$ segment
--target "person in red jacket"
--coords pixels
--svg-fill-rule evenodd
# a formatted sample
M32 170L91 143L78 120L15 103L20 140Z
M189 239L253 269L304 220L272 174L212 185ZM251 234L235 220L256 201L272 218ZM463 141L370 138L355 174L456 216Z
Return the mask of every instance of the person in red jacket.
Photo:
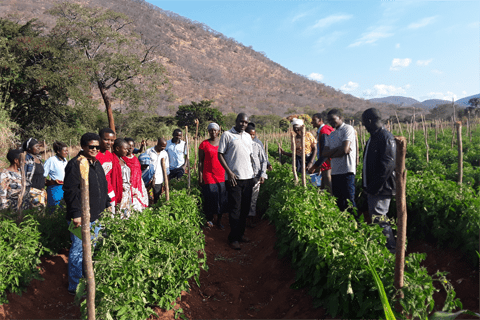
M312 167L310 168L309 173L313 173L319 169L321 173L321 189L327 189L331 194L331 159L329 158L322 157L322 153L325 142L328 135L335 130L330 126L324 123L324 117L321 113L317 113L312 116L312 122L313 127L317 128L317 155L318 159Z

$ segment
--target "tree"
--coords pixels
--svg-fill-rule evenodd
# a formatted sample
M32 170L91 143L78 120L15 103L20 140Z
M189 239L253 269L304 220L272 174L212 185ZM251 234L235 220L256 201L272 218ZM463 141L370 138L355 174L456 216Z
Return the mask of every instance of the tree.
M81 85L85 83L84 72L79 68L75 68L70 65L70 61L74 60L72 53L58 39L42 34L43 26L34 20L22 24L6 19L0 19L0 98L3 107L9 114L10 118L24 130L25 135L31 135L36 134L48 127L63 122L74 129L78 120L77 114L79 108L95 104L87 95L81 94L87 87Z
M112 108L112 99L116 98L126 103L128 107L134 110L141 106L148 108L156 106L164 93L168 91L166 73L165 68L157 62L154 54L157 47L153 45L147 45L133 31L133 21L123 14L101 8L85 7L74 3L62 2L47 12L57 18L57 23L52 32L53 36L60 39L74 50L79 53L76 65L81 67L87 73L90 83L97 87L102 97L108 117L110 128L115 130Z
M178 126L186 126L195 127L195 119L199 119L199 129L202 133L207 127L210 122L215 122L224 127L224 122L225 118L223 114L218 110L211 107L213 100L203 100L198 103L193 101L188 105L180 105L176 114L177 122Z
M475 115L479 106L480 106L480 98L471 98L470 100L469 98L468 104L470 104L470 107L467 107L466 109L467 113L468 111L472 113L471 114Z

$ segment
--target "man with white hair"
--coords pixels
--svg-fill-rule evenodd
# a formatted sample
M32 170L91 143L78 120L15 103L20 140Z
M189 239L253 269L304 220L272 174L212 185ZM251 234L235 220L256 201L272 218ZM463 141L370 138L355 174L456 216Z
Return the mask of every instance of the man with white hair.
M302 150L302 130L304 123L302 119L293 118L292 120L293 130L296 134L295 138L296 152L296 167L298 172L302 172L302 152L306 153L305 154L305 158L306 170L307 171L313 166L315 158L317 151L317 142L314 136L310 132L306 132L305 137L305 150ZM280 151L282 155L286 155L292 158L292 153L285 152L281 147Z

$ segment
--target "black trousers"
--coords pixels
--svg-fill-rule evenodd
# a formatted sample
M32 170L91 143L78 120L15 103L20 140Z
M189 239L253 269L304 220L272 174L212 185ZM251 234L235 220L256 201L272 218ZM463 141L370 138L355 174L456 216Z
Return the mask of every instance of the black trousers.
M162 189L163 184L155 184L153 190L154 199L154 203L155 205L158 201L160 197Z
M347 200L351 201L353 207L356 208L355 197L355 174L351 173L344 174L332 175L332 190L333 196L337 197L337 205L341 211L345 211L349 205Z
M249 179L247 180L237 180L237 185L233 187L229 185L228 181L225 182L227 186L229 215L230 233L228 236L228 241L231 242L240 241L243 236L245 231L246 221L250 208L253 188L254 184L254 179Z

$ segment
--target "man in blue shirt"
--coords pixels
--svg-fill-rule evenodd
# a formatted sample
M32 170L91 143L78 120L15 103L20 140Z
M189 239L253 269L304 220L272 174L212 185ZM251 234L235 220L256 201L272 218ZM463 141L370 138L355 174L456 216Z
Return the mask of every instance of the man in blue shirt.
M186 143L182 140L182 133L181 129L175 129L173 133L172 139L167 141L167 145L165 149L168 153L169 159L169 167L170 173L168 177L170 181L173 177L179 179L184 175L186 163L185 162L185 155L187 154Z

